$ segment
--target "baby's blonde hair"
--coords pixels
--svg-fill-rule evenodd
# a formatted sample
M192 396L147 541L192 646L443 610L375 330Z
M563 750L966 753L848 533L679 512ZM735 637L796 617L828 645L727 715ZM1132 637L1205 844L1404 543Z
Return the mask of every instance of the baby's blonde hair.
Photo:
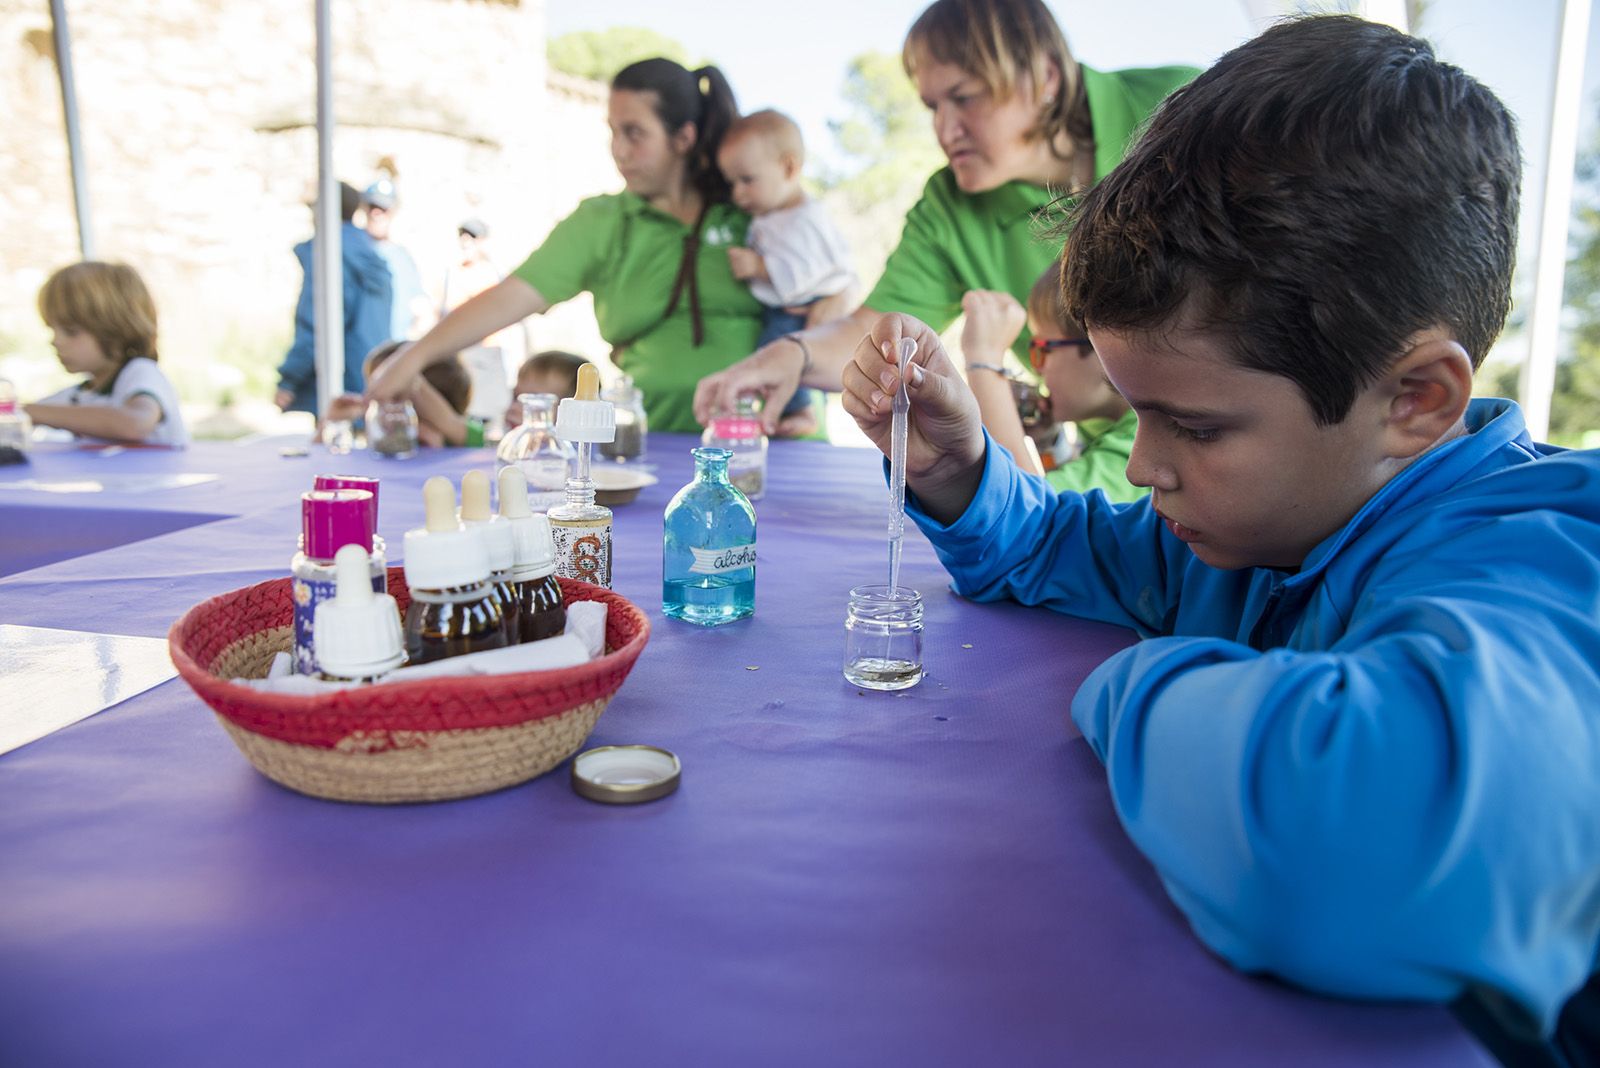
M759 138L775 150L780 157L789 157L797 167L803 166L805 155L803 139L799 126L785 114L772 109L764 109L740 117L731 125L723 140L723 145L728 146L745 137Z
M46 325L85 331L95 338L105 356L119 366L136 356L156 360L157 314L152 296L138 273L131 266L86 260L55 271L39 291L37 303L39 312Z

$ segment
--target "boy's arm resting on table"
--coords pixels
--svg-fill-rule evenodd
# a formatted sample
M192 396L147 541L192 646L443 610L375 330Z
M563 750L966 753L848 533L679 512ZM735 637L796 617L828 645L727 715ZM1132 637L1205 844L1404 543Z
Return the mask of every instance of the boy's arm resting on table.
M1595 718L1600 712L1600 624L1594 598L1600 583L1596 526L1567 539L1549 536L1549 516L1499 517L1524 533L1422 545L1382 561L1352 607L1349 627L1328 651L1266 650L1214 638L1161 638L1115 654L1088 678L1073 702L1073 717L1103 762L1119 817L1204 942L1241 969L1270 972L1312 989L1347 996L1449 1000L1475 985L1501 991L1549 1030L1564 1000L1591 972L1600 930L1600 755Z
M1040 478L1023 473L1010 455L985 434L987 450L978 491L962 514L946 526L928 514L914 491L907 494L907 512L929 539L961 595L979 601L1010 599L1080 617L1132 628L1147 636L1169 632L1187 549L1165 533L1147 502L1113 506L1099 490L1084 494L1056 491Z
M58 428L83 436L136 443L145 441L160 423L163 416L160 404L148 394L137 394L118 406L30 404L23 407L36 424Z

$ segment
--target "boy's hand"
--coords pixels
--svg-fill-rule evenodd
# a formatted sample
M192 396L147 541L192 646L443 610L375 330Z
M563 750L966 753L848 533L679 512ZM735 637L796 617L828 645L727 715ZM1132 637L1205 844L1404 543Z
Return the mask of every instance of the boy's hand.
M842 405L885 456L892 450L892 395L899 385L899 343L903 336L917 341L917 351L907 372L908 392L911 404L906 456L907 482L927 514L946 524L961 516L975 493L982 474L985 446L977 403L949 359L934 331L914 318L899 313L882 316L859 344L844 372Z
M343 394L331 399L326 419L335 421L340 420L352 421L362 416L366 405L363 397L356 394Z
M420 368L415 367L411 355L414 346L409 342L402 345L386 360L374 369L368 380L365 395L368 400L402 400L408 398L414 382L420 372Z
M727 250L731 270L736 279L743 281L766 280L766 272L763 258L752 249L745 247L731 247Z
M1006 350L1015 342L1026 322L1026 312L1020 303L1008 293L973 289L963 296L962 303L965 319L961 340L962 351L966 362L1000 363Z

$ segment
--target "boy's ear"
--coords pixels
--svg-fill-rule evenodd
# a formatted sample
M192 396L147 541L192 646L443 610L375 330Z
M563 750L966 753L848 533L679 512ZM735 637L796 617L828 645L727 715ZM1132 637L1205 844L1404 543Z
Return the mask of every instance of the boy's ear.
M801 169L801 163L794 154L785 152L781 158L784 174L786 180L794 180L798 175Z
M1407 350L1378 383L1388 401L1384 420L1385 454L1396 459L1410 459L1419 455L1456 429L1472 396L1472 362L1465 350L1447 331L1433 329L1414 336Z

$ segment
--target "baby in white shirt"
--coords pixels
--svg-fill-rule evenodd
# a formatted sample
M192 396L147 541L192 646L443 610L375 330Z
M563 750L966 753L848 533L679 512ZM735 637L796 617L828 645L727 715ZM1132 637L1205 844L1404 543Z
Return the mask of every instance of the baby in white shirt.
M775 110L762 110L737 119L724 136L718 152L718 165L730 185L733 204L752 216L746 247L733 247L727 251L734 276L748 283L753 295L767 308L757 347L806 327L805 306L848 289L855 281L847 242L819 203L807 195L799 182L804 160L803 138L796 123ZM786 415L805 407L811 398L798 396L785 410Z

